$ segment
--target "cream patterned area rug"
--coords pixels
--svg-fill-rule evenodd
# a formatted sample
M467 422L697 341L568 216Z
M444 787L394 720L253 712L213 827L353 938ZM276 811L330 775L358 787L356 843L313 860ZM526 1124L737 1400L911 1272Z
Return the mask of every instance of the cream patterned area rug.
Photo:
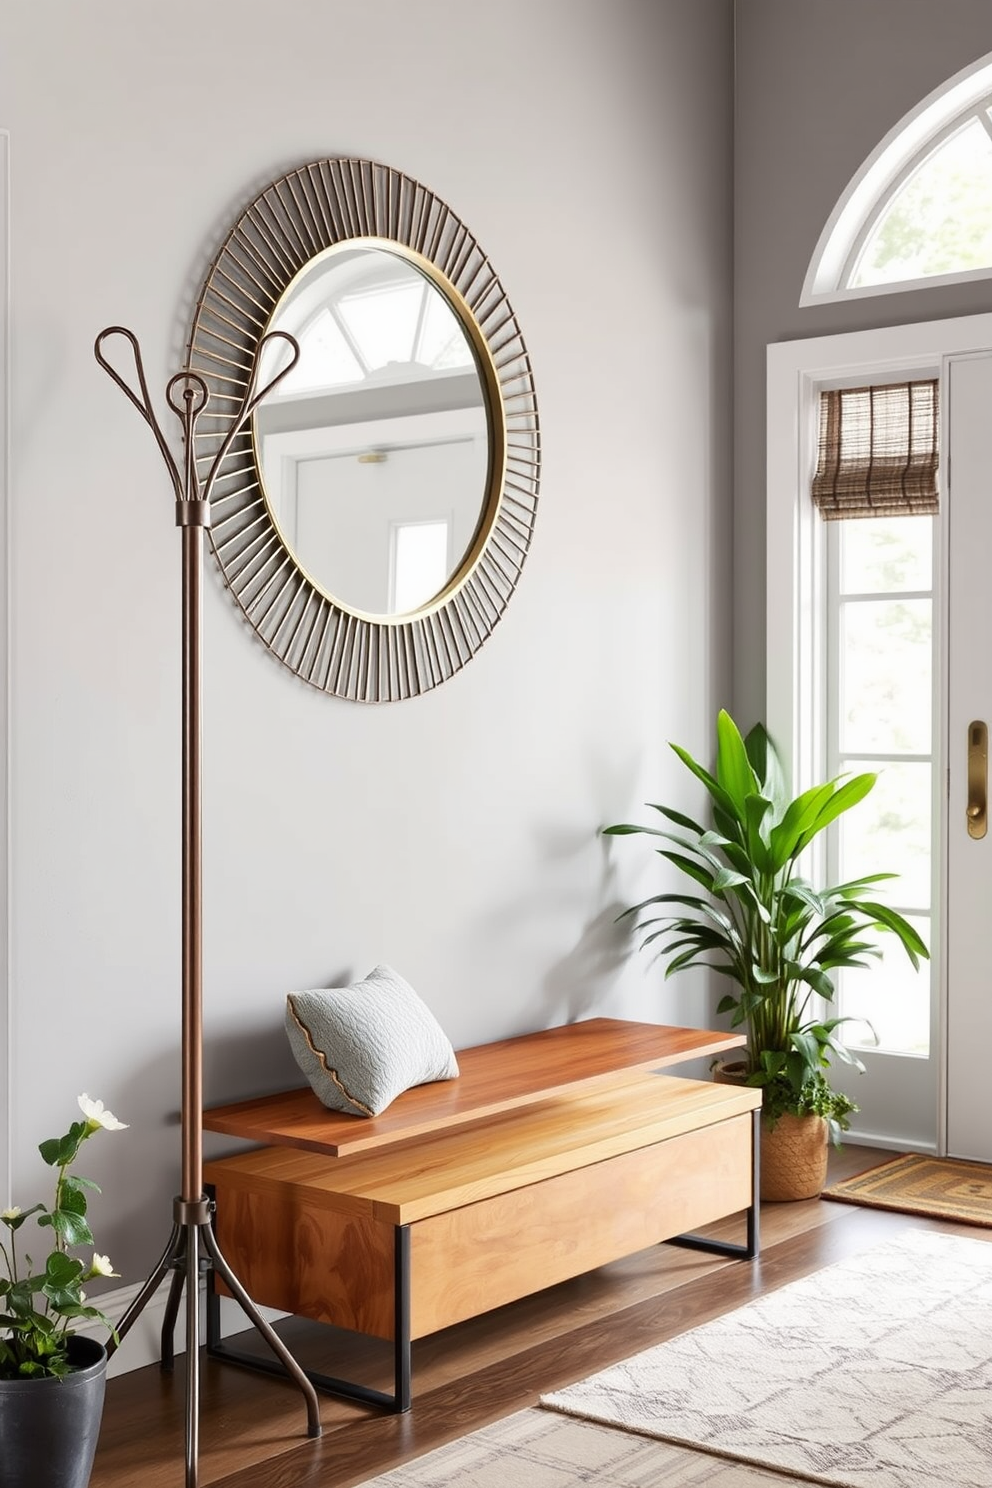
M885 1245L821 1271L542 1400L544 1406L590 1421L841 1488L989 1488L992 1483L992 1243L921 1231L905 1233Z
M593 1485L597 1488L796 1488L795 1480L754 1468L745 1467L637 1435L535 1408L517 1413L383 1475L362 1488L578 1488Z

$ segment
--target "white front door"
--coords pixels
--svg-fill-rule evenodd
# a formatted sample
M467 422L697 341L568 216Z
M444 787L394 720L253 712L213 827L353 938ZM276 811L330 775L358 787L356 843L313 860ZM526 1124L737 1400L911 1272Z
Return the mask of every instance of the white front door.
M946 364L948 505L948 691L946 831L947 859L946 928L946 1148L949 1156L992 1162L992 1103L989 1088L989 1056L992 1049L992 972L989 955L989 932L992 927L992 825L982 815L987 783L987 728L992 728L992 569L992 353L949 358Z
M992 726L992 665L985 654L992 627L992 459L992 316L985 315L777 344L769 348L768 415L768 728L792 760L794 782L806 786L827 774L822 702L826 689L822 628L826 574L822 528L810 506L809 483L815 459L817 401L823 386L940 373L945 413L941 473L941 558L935 595L941 635L934 660L943 673L934 717L937 775L934 840L939 882L934 932L933 1019L929 1055L865 1050L866 1074L843 1082L862 1107L853 1127L862 1140L898 1148L926 1149L992 1162L992 1106L988 1065L992 1044L992 977L985 942L992 919L992 820L984 837L968 833L969 808L980 796L980 781L969 798L969 746L977 737L974 725Z

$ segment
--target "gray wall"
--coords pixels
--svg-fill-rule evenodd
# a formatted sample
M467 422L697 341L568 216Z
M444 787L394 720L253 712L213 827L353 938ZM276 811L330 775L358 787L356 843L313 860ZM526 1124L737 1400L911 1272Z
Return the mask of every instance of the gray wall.
M851 302L799 309L799 300L809 260L835 202L867 156L908 111L956 72L992 51L992 7L987 0L738 0L735 198L735 703L743 721L764 714L765 585L775 579L765 573L765 348L770 342L985 311L991 302L988 282L871 297Z
M42 1176L35 1145L68 1125L80 1089L106 1100L131 1130L92 1144L83 1170L104 1184L96 1235L129 1284L141 1280L162 1243L178 1181L180 875L179 550L170 490L149 432L91 357L95 333L118 322L140 335L153 390L180 365L187 320L205 268L236 213L267 179L311 157L353 153L379 159L431 185L477 233L507 287L533 353L546 458L537 533L520 587L495 635L459 677L423 699L376 709L313 693L270 659L242 625L211 568L205 594L205 1076L210 1103L298 1083L281 1027L285 991L363 973L384 958L412 980L458 1046L600 1012L667 1021L706 1021L701 988L670 989L613 927L616 909L658 885L657 861L639 841L606 845L597 829L655 799L693 799L666 739L705 751L715 708L730 695L731 0L507 0L495 10L457 1L177 0L165 7L126 0L34 0L5 7L0 76L0 126L10 129L12 162L11 531L11 1061L6 1093L15 1201L33 1203Z

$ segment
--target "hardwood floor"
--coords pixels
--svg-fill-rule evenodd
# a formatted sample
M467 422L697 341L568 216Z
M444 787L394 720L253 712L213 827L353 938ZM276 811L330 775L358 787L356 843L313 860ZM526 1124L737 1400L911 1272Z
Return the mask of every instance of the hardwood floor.
M818 1200L762 1207L762 1256L753 1264L663 1245L415 1343L412 1412L398 1417L321 1396L322 1439L308 1440L301 1397L293 1386L207 1359L201 1371L200 1482L203 1488L351 1488L395 1465L516 1410L536 1404L539 1396L877 1242L910 1225L992 1239L992 1232ZM111 1380L91 1488L171 1488L184 1482L184 1381L181 1355L171 1376L152 1366ZM287 1320L278 1327L303 1365L364 1380L381 1389L391 1388L389 1347L301 1320ZM832 1179L870 1168L893 1154L851 1146L832 1156ZM736 1238L742 1226L729 1221L711 1231ZM255 1347L248 1333L238 1342Z

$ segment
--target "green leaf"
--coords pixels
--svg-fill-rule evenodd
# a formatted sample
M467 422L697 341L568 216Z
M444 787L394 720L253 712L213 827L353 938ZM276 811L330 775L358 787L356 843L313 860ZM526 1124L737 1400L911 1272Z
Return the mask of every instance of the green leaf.
M714 816L720 830L729 836L739 835L739 819L734 800L712 775L696 762L686 750L674 743L669 745L690 771L703 783L718 809L724 813L724 819L728 825L737 823L738 831L732 830L728 833L726 827Z
M871 791L878 777L873 773L866 773L854 777L842 783L838 781L831 782L831 795L824 802L814 821L802 838L800 844L800 852L817 835L842 814L860 802Z
M671 822L702 837L705 830L703 826L687 816L671 808L655 803L648 803L651 809L656 810Z
M788 803L788 788L779 756L764 726L759 723L750 730L744 740L746 753L760 785L760 793L771 801L774 815L780 818Z
M752 968L752 975L755 981L762 985L775 985L779 983L781 979L780 971L764 968L759 965Z
M69 1318L78 1318L98 1322L114 1331L111 1319L99 1309L89 1304L70 1303L57 1309L61 1317Z
M93 1244L93 1235L85 1219L73 1210L62 1207L39 1218L39 1224L50 1224L65 1246L69 1247Z
M45 1286L44 1293L53 1312L64 1315L67 1308L80 1303L81 1295L81 1288L77 1285L66 1287Z
M103 1190L95 1182L82 1176L67 1173L63 1177L63 1188L71 1191L84 1190L99 1193Z
M664 857L688 876L711 892L713 891L713 877L708 868L694 861L668 849L659 849L659 855Z
M49 1166L64 1167L69 1165L75 1158L82 1142L88 1134L88 1128L86 1122L77 1122L72 1124L68 1133L63 1137L42 1142L39 1147L42 1158Z
M667 964L664 975L666 980L678 971L696 963L698 957L707 953L701 945L684 951L672 958Z
M639 834L663 836L667 835L661 829L626 823L605 826L601 830L602 835L620 835Z
M806 1030L794 1031L790 1039L793 1050L800 1055L806 1066L812 1071L824 1063L824 1050L828 1044L827 1038L817 1039L815 1031L811 1028Z
M75 1186L70 1183L63 1182L61 1190L60 1209L65 1212L81 1216L87 1212L87 1200L84 1188Z
M765 823L772 810L771 801L763 795L749 795L745 803L747 851L750 860L761 874L774 874L775 868L765 832Z
M62 1286L69 1285L80 1280L84 1271L84 1266L79 1259L60 1252L52 1252L47 1259L45 1279L47 1283L54 1286Z
M747 797L759 794L759 783L749 761L743 740L735 723L726 710L721 709L717 718L717 755L716 780L734 806L734 814L743 822L745 816Z
M713 823L717 830L729 840L745 848L746 840L746 824L733 814L721 809L718 805L714 804L712 812Z
M893 880L899 877L899 874L890 872L881 872L868 875L846 883L835 886L832 892L836 895L857 895L866 887L880 882Z
M929 960L929 951L917 932L900 914L887 906L876 902L861 901L859 906L864 913L871 916L874 921L896 934L906 951L914 967L918 967L919 960Z
M830 784L824 784L805 791L789 804L779 824L772 829L769 835L769 849L775 872L779 871L798 855L803 837L815 821L820 810L832 794L834 787Z
M795 979L808 985L823 998L828 1001L833 999L834 993L834 983L827 973L815 967L804 967L796 966L794 973Z
M792 902L806 906L822 917L827 911L827 907L823 897L813 891L811 887L803 880L793 880L787 887L783 889L781 897L783 902L788 903Z

